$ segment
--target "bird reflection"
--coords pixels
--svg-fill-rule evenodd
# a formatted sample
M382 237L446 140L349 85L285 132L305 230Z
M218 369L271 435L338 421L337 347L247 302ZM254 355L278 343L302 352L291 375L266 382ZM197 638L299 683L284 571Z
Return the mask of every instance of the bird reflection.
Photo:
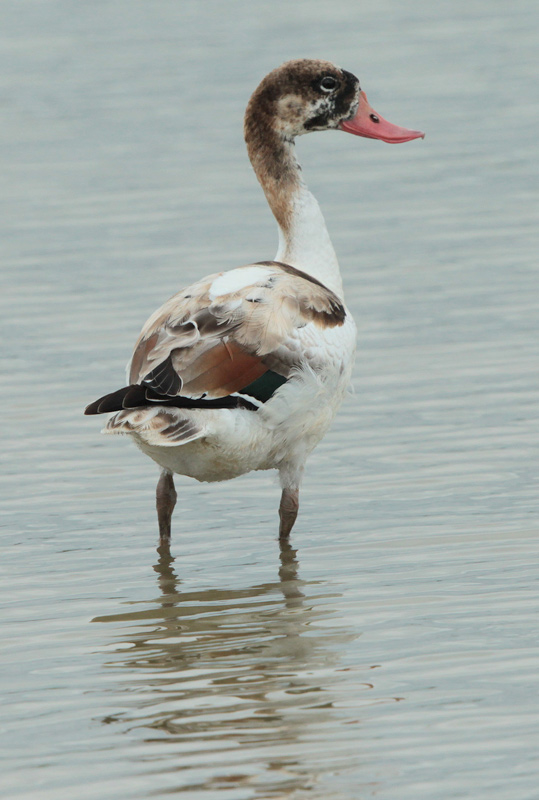
M308 762L301 738L314 737L331 718L332 686L337 680L338 645L352 637L349 631L332 626L317 628L316 623L329 615L324 584L300 580L297 552L288 542L281 542L278 581L241 588L208 589L192 592L183 590L169 550L161 550L155 567L160 594L153 602L144 601L139 610L94 619L121 627L121 638L114 660L106 665L122 672L122 689L129 692L129 710L111 713L105 721L121 725L123 730L146 729L145 741L155 747L166 742L160 759L155 748L152 752L164 771L178 770L178 792L188 785L190 791L246 786L244 782L286 795L311 787L318 766ZM200 778L200 762L208 754L204 777ZM193 776L191 758L199 765ZM125 671L131 673L127 687Z

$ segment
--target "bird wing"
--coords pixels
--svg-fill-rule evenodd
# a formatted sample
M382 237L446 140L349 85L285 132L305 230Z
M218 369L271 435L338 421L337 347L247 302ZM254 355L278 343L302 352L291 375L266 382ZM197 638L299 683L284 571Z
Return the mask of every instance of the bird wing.
M177 293L152 315L145 325L136 344L128 372L129 384L143 384L161 395L191 398L221 398L241 390L270 370L286 378L302 360L294 336L296 331L310 323L320 328L333 327L344 323L345 310L340 299L320 282L295 268L278 262L260 262L210 276Z

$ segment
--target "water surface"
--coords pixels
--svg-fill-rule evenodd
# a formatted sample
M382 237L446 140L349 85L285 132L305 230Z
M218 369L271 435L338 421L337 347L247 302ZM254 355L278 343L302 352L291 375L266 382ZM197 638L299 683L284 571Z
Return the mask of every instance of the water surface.
M536 83L539 12L531 2L468 2L290 3L100 2L88 4L25 0L4 5L0 64L2 214L2 445L2 766L3 796L30 800L163 798L176 794L205 800L287 798L414 800L536 800L538 780L538 429L537 132ZM179 478L172 555L156 552L155 467L126 442L98 436L99 421L82 417L84 404L118 385L142 321L181 285L212 271L274 256L276 231L243 150L241 119L246 100L259 79L277 63L298 55L329 58L358 74L373 106L394 122L428 132L425 141L394 147L333 133L303 138L297 146L307 181L321 202L342 265L348 304L358 321L360 336L354 393L309 464L292 544L280 550L276 537L278 488L271 475L251 475L228 484L203 486Z

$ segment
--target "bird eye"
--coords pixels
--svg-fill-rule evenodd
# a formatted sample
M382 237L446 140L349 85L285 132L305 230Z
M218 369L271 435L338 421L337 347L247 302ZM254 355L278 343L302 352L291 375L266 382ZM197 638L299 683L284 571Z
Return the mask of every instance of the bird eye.
M319 86L321 90L328 93L334 90L337 86L337 81L334 77L330 76L325 76L320 82Z

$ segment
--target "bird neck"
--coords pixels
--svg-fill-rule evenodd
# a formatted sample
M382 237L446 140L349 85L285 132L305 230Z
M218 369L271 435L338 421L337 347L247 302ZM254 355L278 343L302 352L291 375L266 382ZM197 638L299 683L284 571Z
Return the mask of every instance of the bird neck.
M294 141L285 138L268 124L252 124L246 116L245 135L249 158L279 227L279 244L276 259L302 270L318 280L342 298L343 288L338 262L318 203L302 179L300 166L295 155Z

